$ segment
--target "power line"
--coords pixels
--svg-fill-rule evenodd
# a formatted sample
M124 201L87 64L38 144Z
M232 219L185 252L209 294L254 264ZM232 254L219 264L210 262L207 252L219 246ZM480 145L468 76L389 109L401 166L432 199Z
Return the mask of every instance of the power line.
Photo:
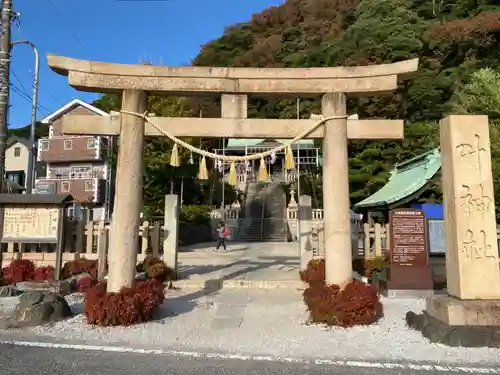
M31 97L24 92L16 86L13 84L10 85L14 93L18 94L18 96L19 96L28 102L31 103L32 101ZM37 103L37 108L47 113L48 114L50 114L52 111L47 108L39 103Z
M55 5L52 0L47 0L53 9L57 16L61 19L63 19L63 17ZM77 43L82 48L84 48L82 43L78 37L73 30L70 30L70 32Z
M21 87L21 88L26 95L30 95L27 92L27 90L20 79L18 77L15 72L11 70L11 72L13 75L13 76L17 82L18 82Z
M25 95L30 96L30 94L28 94L28 91L23 84L19 78L13 70L12 72L13 76L21 87L21 90L22 88ZM46 93L60 106L61 101L54 96L50 91L46 90L43 91ZM33 72L31 70L31 69L26 70L31 74L33 74ZM33 88L33 83L31 86L32 90Z
M21 87L21 90L20 88L15 86L11 83L11 88L15 91L19 91L20 93L25 99L32 100L32 98L23 84L14 71L11 70L12 73L14 77ZM41 105L39 100L38 99L37 108L44 108L49 112L47 113L51 113L49 109L48 111L46 106Z

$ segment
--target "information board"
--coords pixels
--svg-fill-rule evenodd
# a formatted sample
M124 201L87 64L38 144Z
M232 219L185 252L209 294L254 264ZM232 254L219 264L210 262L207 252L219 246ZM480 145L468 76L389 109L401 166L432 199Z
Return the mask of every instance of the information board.
M439 220L427 219L428 226L429 248L429 252L432 254L445 254L445 237L444 220Z
M52 243L56 243L58 238L58 227L60 215L60 207L38 207L31 205L20 205L10 206L4 206L4 220L2 242L37 243L35 242Z
M389 215L391 254L391 263L396 266L413 267L421 267L428 265L428 257L427 248L428 250L426 220L422 210L414 209L399 209L390 211Z

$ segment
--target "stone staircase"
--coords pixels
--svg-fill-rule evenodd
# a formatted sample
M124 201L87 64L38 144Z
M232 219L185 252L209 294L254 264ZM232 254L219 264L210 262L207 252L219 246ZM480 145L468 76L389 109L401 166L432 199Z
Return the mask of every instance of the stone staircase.
M280 183L274 182L269 183L252 183L248 185L240 227L238 240L248 242L283 242L287 240L287 226L285 214L286 206L286 197Z

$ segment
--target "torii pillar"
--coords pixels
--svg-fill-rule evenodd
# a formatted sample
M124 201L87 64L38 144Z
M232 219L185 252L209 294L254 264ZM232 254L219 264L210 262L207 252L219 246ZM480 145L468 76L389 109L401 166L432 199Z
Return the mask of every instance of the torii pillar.
M324 126L323 145L323 208L325 260L325 278L327 283L341 285L352 278L352 257L350 215L349 182L348 183L347 120L346 95L342 93L333 93L322 96L322 113L324 117L346 116L343 118L327 121Z
M56 72L66 75L71 86L84 91L124 93L123 109L142 114L146 107L145 93L179 95L221 95L223 108L221 119L152 117L153 126L129 115L115 113L108 117L70 115L63 118L63 131L68 134L120 135L119 161L110 255L108 291L114 291L132 283L138 247L137 239L139 210L141 203L140 189L143 135L137 134L141 132L148 136L164 136L164 132L176 137L212 137L290 139L310 128L318 120L262 119L248 119L246 115L247 94L305 96L322 95L322 116L340 118L328 121L305 138L323 139L324 232L326 260L326 283L342 285L352 279L352 257L350 227L347 140L403 139L403 120L348 120L346 114L346 95L389 93L396 90L398 79L414 73L418 67L418 59L389 64L358 67L312 68L228 68L206 67L163 67L102 63L48 55L49 66Z
M132 286L135 280L137 259L137 251L130 251L138 246L139 240L140 214L142 210L143 162L142 146L144 138L144 119L135 116L124 114L121 120L120 141L117 164L114 204L113 221L112 219L109 247L114 250L108 252L109 271L107 291L118 291L125 286ZM148 97L146 91L133 90L124 90L122 98L122 109L130 112L143 113L147 110ZM120 267L114 267L113 264L120 264Z

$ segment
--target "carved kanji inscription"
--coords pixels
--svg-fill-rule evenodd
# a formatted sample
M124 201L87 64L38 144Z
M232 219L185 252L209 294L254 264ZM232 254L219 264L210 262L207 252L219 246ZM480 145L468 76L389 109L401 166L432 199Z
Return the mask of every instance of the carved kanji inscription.
M490 208L492 200L491 198L484 194L484 185L482 182L479 186L477 194L473 194L473 191L469 185L462 184L463 191L461 197L461 205L464 209L467 215L471 215L476 212L486 213Z
M459 151L461 157L475 156L476 162L479 172L480 176L482 176L482 168L481 153L486 153L487 149L481 145L481 137L477 132L474 136L474 140L472 144L468 143L462 143L456 146Z
M492 247L487 240L487 235L484 230L480 230L478 237L479 242L476 240L474 232L472 230L468 229L465 235L465 239L462 243L462 251L466 256L468 258L472 260L476 260L488 258L496 258L492 251Z

